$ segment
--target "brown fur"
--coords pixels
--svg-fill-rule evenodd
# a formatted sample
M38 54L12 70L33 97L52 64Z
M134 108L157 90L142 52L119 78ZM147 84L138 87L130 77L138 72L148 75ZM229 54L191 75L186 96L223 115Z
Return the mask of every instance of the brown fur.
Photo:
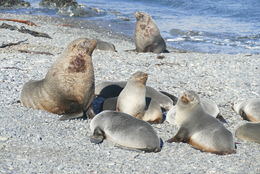
M147 122L154 124L158 124L162 123L162 118L161 117L159 118L154 119L156 120L149 121Z
M244 113L248 121L257 122L258 122L260 121L251 115Z
M193 138L189 138L188 143L188 144L192 145L193 148L200 150L204 152L208 152L220 155L224 155L236 153L236 152L235 150L227 152L223 151L223 152L218 151L215 149L214 149L204 146L193 140L191 139Z
M97 42L95 40L91 40L83 38L72 41L68 46L63 53L50 68L46 76L43 80L35 81L30 81L26 83L23 87L21 94L21 101L24 106L29 107L36 109L40 109L45 110L52 113L59 114L65 114L78 113L86 111L89 107L93 99L94 95L94 72L91 55L96 46Z
M166 52L166 45L164 39L161 37L159 29L156 25L151 16L143 12L136 12L135 15L137 22L136 21L135 34L135 38L136 51L139 52L152 52L157 53Z

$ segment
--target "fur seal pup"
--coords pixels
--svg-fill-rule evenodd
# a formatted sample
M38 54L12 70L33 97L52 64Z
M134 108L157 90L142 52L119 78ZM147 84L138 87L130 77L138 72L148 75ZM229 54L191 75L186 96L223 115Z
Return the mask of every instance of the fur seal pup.
M221 123L215 118L211 116L205 112L201 105L199 96L193 91L185 91L178 100L176 107L176 116L175 121L179 129L176 135L172 138L167 141L170 142L183 142L191 144L193 147L202 151L214 153L219 154L226 154L235 153L235 145L233 139L232 133L224 127L222 123Z
M243 140L255 142L260 144L260 123L247 123L237 128L235 132L235 136L238 138Z
M127 82L126 86L125 87L121 92L118 97L117 102L116 111L123 112L138 118L142 117L144 115L146 103L145 99L146 89L146 83L148 76L148 74L140 71L136 71L130 78Z
M41 80L31 80L24 84L21 94L21 102L23 106L44 110L56 114L70 114L86 112L89 108L94 97L94 72L91 55L96 46L97 42L96 40L92 40L81 38L71 42L62 54L51 67L48 71L45 78ZM73 118L79 116L71 116Z
M162 123L163 121L163 114L160 106L155 100L151 100L151 98L147 98L146 96L146 103L144 115L141 117L138 118L141 119L150 123ZM118 97L112 97L114 98L109 98L105 99L103 103L102 110L110 110L114 111L116 110L116 106Z
M103 111L95 116L90 123L90 128L92 133L91 142L96 144L101 143L105 138L121 146L129 148L141 150L149 152L158 152L161 150L160 145L160 140L157 135L157 134L150 124L142 120L133 117L125 113L112 111Z
M260 122L260 98L255 98L257 99L250 99L248 100L235 102L233 106L233 110L237 113L240 114L243 119L246 120L254 122Z
M115 81L117 82L111 81L106 81L98 84L95 88L95 95L100 96L104 98L107 98L118 97L120 93L126 85L127 82L125 81ZM151 100L155 100L163 109L168 110L171 108L172 108L175 103L174 101L176 100L177 101L177 97L175 97L171 95L170 96L163 94L166 92L160 92L153 88L149 86L146 86L146 98L150 98ZM175 100L170 99L173 97L176 98Z
M157 53L168 52L166 49L166 44L164 40L161 36L159 29L153 20L151 16L146 13L142 12L136 12L135 15L136 19L136 23L135 28L134 37L136 49L137 52L150 52Z
M206 113L216 118L222 122L227 123L225 119L220 115L220 113L219 109L217 105L214 101L211 100L206 98L201 98L200 101L202 107ZM174 125L175 120L174 120L176 113L176 108L175 106L171 108L167 113L166 117L166 121L169 122L169 123Z
M140 71L137 71L137 72L133 74L127 82L127 83L124 89L123 89L119 95L117 100L116 111L123 112L133 116L142 120L147 121L153 123L159 123L163 120L162 113L161 109L158 103L154 100L146 101L146 83L148 76L148 74ZM146 107L146 102L149 108L147 110Z
M97 39L97 44L96 49L107 51L110 51L117 52L115 48L114 44L107 42Z

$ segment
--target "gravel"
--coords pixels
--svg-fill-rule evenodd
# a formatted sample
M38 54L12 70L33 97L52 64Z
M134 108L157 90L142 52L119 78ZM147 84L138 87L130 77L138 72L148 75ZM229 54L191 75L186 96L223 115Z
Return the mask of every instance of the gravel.
M96 83L108 80L127 80L133 72L140 70L149 73L147 85L159 90L164 90L176 96L184 89L189 89L197 91L201 97L206 97L216 102L223 116L228 122L225 126L233 133L238 126L246 122L231 109L231 103L240 98L253 98L260 97L260 55L249 55L241 54L235 55L191 53L178 53L174 52L161 54L166 58L157 59L158 54L128 52L124 50L134 49L134 44L131 39L101 28L90 21L83 21L73 18L56 18L43 16L0 14L2 18L26 19L35 22L39 26L29 26L12 22L4 22L12 25L23 26L32 30L48 33L53 39L43 38L4 29L0 29L0 44L29 39L23 44L4 48L0 48L0 124L0 173L124 173L260 173L260 144L234 139L237 143L237 153L223 156L202 152L193 148L189 144L179 143L169 143L165 142L176 133L177 128L168 123L152 125L164 142L164 145L160 153L145 153L122 149L107 141L99 145L91 144L89 138L91 134L89 126L90 120L57 121L60 116L43 111L22 107L18 101L23 84L31 79L42 79L55 59L72 40L82 37L95 38L114 43L118 52L114 52L95 50L93 54L93 60L95 71L95 79ZM51 53L55 56L23 53L18 50L43 51Z

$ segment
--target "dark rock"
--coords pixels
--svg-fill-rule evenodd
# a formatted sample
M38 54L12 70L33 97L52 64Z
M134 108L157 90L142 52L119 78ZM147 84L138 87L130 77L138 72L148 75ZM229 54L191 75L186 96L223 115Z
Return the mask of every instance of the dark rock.
M46 7L57 8L75 7L78 7L78 5L77 1L73 0L43 0L40 2L40 6Z
M0 7L14 7L18 6L25 7L30 7L30 3L22 0L1 0L0 3Z

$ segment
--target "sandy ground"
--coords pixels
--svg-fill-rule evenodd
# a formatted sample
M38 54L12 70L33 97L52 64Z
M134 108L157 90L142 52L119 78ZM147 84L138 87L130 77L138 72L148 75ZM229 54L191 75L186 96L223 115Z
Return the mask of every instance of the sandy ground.
M165 143L160 153L143 153L121 149L106 140L100 145L91 144L89 140L90 133L89 120L58 121L59 116L42 111L26 108L17 103L23 84L30 79L42 79L55 59L72 40L82 37L97 38L113 43L119 52L112 52L95 50L93 54L93 61L95 69L95 79L96 83L108 80L127 80L131 74L138 70L150 73L147 84L159 90L164 90L176 96L184 89L191 89L197 91L201 97L206 97L215 101L219 106L221 113L228 122L225 126L233 133L237 127L245 122L231 108L231 103L240 98L247 98L260 97L260 55L241 54L237 55L190 53L178 53L174 52L162 54L165 59L157 59L157 55L152 53L138 53L124 51L135 48L131 39L102 29L91 22L72 19L6 14L0 14L1 18L7 18L26 19L34 22L39 26L29 26L12 22L4 22L12 25L21 26L38 31L48 33L53 39L34 37L30 35L4 29L0 29L0 44L19 41L29 39L19 45L0 49L0 133L0 173L110 173L260 173L260 144L242 141L235 138L237 145L237 154L221 156L202 152L185 143L168 143L164 141L173 136L178 131L176 127L166 122L152 126ZM22 53L18 50L44 51L54 54L52 55Z

